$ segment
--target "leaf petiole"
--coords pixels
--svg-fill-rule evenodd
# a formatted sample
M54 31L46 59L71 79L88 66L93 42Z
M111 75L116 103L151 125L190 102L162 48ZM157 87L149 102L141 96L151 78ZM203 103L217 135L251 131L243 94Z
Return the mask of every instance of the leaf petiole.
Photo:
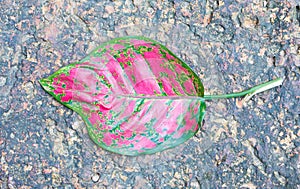
M270 89L278 86L282 85L283 81L283 79L282 78L278 78L268 82L255 86L247 90L245 90L241 92L232 93L228 94L216 95L204 95L204 99L207 100L218 99L231 98L245 96L244 101L245 101L249 100L252 96L256 94Z

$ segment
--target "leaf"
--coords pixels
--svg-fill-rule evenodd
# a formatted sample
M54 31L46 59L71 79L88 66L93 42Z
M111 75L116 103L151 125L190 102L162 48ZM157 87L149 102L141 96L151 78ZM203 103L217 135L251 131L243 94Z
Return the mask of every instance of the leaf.
M201 125L205 113L204 88L199 78L189 67L164 46L150 39L143 37L124 37L115 39L103 44L82 60L62 68L52 75L39 81L44 89L62 104L77 112L86 123L89 135L95 143L105 149L119 154L130 155L150 154L174 147L186 141L196 133Z

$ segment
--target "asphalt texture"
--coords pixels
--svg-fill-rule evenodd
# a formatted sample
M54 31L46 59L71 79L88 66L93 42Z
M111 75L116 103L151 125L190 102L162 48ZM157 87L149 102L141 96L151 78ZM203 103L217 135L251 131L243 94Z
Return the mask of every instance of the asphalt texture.
M299 124L300 76L300 5L298 0L290 1L179 1L142 1L56 0L27 1L1 0L0 5L0 178L0 188L178 188L300 188L300 128ZM142 35L161 42L192 67L202 80L207 94L219 94L239 91L278 77L285 78L282 86L256 95L248 102L241 104L241 99L216 100L208 102L204 125L195 136L185 143L175 148L151 155L128 157L108 152L98 147L89 139L84 123L78 115L60 104L44 91L37 81L48 76L60 68L81 59L100 44L113 38L128 35Z

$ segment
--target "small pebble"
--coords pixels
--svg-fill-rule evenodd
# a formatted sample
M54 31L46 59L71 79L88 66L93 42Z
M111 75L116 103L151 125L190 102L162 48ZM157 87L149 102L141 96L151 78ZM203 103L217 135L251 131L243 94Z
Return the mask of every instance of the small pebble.
M6 78L1 76L0 79L0 87L4 86L6 83Z
M14 139L15 138L15 134L13 133L11 133L10 136L10 138Z
M99 181L100 178L100 174L99 173L95 173L92 177L92 181L95 183Z

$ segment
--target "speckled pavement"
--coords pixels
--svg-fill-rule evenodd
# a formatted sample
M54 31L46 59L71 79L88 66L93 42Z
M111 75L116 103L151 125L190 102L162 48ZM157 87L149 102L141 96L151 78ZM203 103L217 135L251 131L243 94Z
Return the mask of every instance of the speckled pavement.
M299 124L300 76L300 4L297 0L285 1L167 1L132 1L42 0L23 1L3 0L0 3L0 166L0 188L178 188L300 188L300 128ZM82 58L103 42L113 38L128 35L142 35L161 42L192 67L203 81L206 94L230 93L242 90L278 77L284 78L283 86L258 94L243 105L240 99L217 100L208 102L204 125L196 135L187 142L175 148L152 155L129 157L107 152L98 147L89 139L84 123L78 115L57 102L40 87L38 80L48 76L60 68Z

